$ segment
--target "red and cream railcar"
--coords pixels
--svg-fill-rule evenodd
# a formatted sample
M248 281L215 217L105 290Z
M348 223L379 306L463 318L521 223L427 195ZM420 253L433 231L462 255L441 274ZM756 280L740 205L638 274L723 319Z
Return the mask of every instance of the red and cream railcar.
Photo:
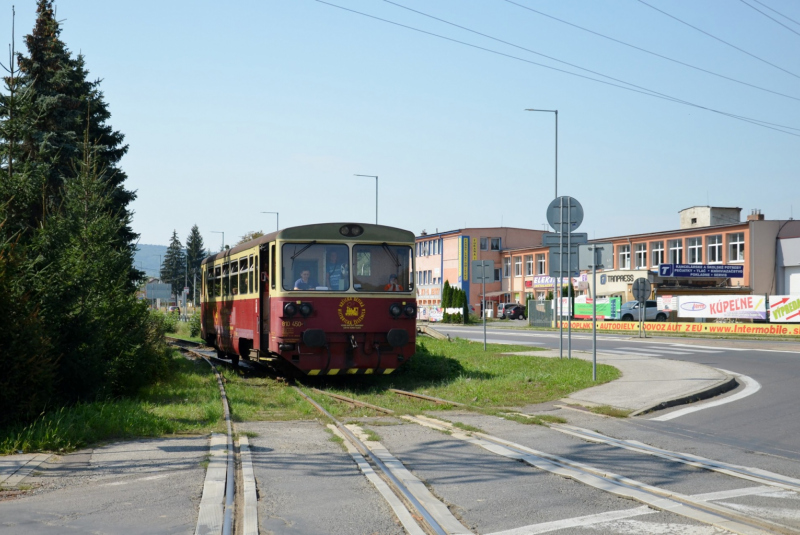
M371 374L389 374L409 359L415 351L416 311L414 280L413 233L392 227L368 224L330 223L289 228L269 234L207 258L202 262L202 337L222 355L235 361L242 358L286 366L306 375Z

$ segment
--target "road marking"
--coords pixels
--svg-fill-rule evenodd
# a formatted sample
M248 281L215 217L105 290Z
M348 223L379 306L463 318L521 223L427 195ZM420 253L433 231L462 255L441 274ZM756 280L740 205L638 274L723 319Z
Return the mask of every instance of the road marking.
M658 353L650 351L646 351L635 349L626 350L625 348L617 348L615 349L598 349L598 353L616 354L617 355L639 356L660 357L665 355L665 353Z
M755 519L714 504L693 499L689 496L650 485L582 463L537 450L480 432L464 432L450 423L424 416L412 416L404 415L403 419L434 429L450 431L452 437L485 449L493 453L515 460L520 460L539 469L580 482L606 492L638 501L656 509L670 512L702 523L720 527L736 533L766 535L767 530L754 526ZM770 521L758 519L757 523L771 528L782 527Z
M756 393L761 389L761 384L750 377L730 371L717 368L719 370L733 376L745 383L745 388L737 394L715 401L713 401L686 408L657 417L648 419L651 421L667 421L695 412L719 406L742 399Z
M535 535L565 529L577 527L592 527L600 530L600 526L595 527L594 524L608 524L602 528L613 529L615 521L651 514L657 512L646 505L636 508L600 513L531 525L493 533L489 535ZM789 491L776 491L774 487L764 486L757 486L702 494L692 495L693 499L704 501L722 500L737 497L756 495L769 497L799 499L796 493ZM647 522L642 524L638 530L623 531L623 533L661 533L662 529L655 527L666 525L664 524ZM683 527L679 529L665 530L664 533L689 533ZM702 525L702 529L712 529L707 533L719 533L711 528ZM671 526L680 526L677 524L667 524ZM648 529L653 526L654 530Z
M709 346L689 344L671 343L670 346L680 347L692 349L698 348L701 349L708 349L716 351L714 352L727 351L759 351L756 350L737 348L714 346Z
M643 506L632 509L606 512L602 513L531 525L500 532L496 532L489 535L535 535L563 529L588 526L599 523L656 513L657 511L647 506Z

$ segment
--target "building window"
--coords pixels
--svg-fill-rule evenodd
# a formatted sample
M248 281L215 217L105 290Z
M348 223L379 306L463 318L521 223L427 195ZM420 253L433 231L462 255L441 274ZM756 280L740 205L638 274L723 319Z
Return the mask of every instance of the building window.
M643 243L641 244L635 244L635 263L636 269L647 269L647 245Z
M744 262L744 233L733 233L728 235L729 251L729 262Z
M522 274L522 257L520 256L515 256L514 259L514 276L519 278Z
M546 254L536 254L536 275L542 275L546 273Z
M651 242L651 267L657 267L664 262L664 241Z
M708 257L708 264L717 264L722 263L722 235L716 235L707 237Z
M702 263L702 238L698 237L694 238L688 238L687 240L688 262L691 264L698 264Z
M501 248L501 238L491 238L491 250L495 251L499 251Z
M481 237L480 240L480 250L488 250L488 238L484 237Z
M683 264L683 254L682 239L677 239L675 240L668 240L669 263L676 264Z
M503 259L504 263L503 274L504 278L509 278L510 276L511 259L510 257L506 257Z
M533 274L533 255L525 255L525 275L528 276L532 276Z
M618 269L630 269L630 245L623 245L618 247Z
M494 280L496 281L500 281L501 279L501 269L497 268L495 268L494 271Z

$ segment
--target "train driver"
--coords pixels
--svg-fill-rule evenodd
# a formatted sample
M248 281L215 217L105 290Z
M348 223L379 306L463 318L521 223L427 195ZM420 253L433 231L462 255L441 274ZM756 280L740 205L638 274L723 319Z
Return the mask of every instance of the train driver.
M399 284L398 279L396 274L391 274L389 278L389 282L384 288L385 291L403 291L403 287Z

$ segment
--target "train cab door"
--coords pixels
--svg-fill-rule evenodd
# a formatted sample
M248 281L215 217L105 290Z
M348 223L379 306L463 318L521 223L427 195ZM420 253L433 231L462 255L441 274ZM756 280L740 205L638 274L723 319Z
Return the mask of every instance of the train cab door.
M260 349L262 353L266 355L269 347L270 295L270 290L273 284L273 271L271 268L274 258L275 248L274 244L268 244L261 250L259 271L260 275L259 304L260 309L258 313L260 325L259 331L260 335Z

